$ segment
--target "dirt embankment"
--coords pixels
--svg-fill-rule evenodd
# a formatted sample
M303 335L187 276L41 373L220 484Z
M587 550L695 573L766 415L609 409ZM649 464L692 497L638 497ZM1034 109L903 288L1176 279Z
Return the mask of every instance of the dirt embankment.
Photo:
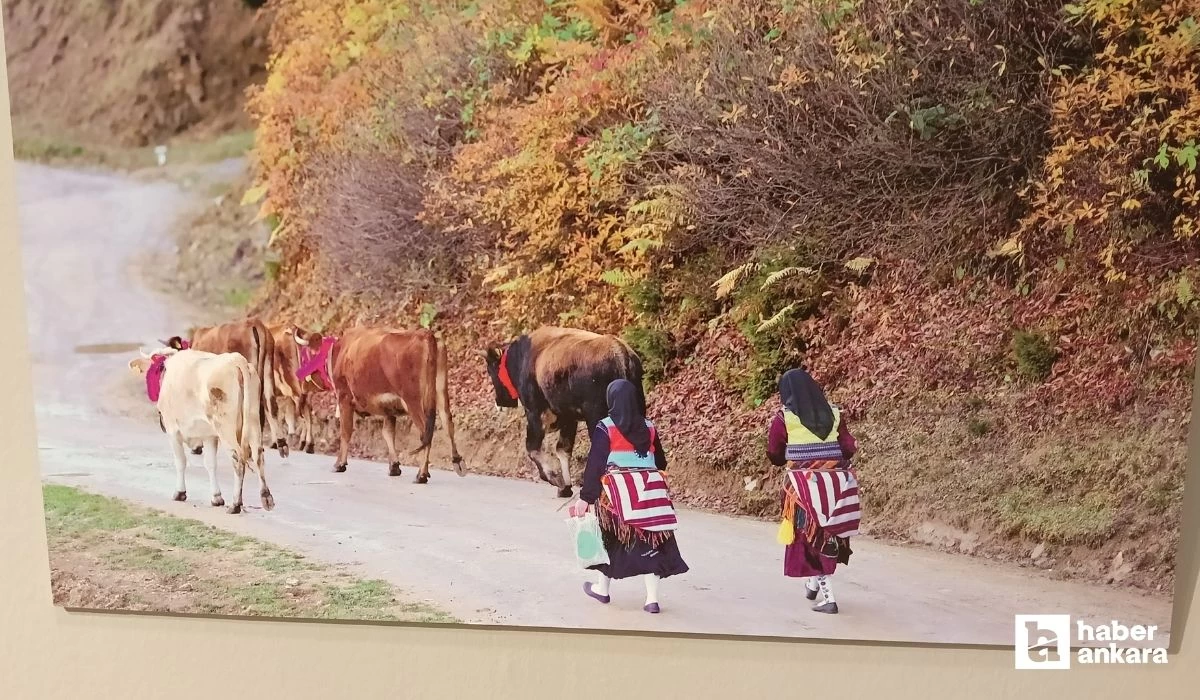
M267 13L252 9L242 0L7 0L4 4L4 23L13 121L19 136L138 147L185 133L209 135L249 126L243 107L245 88L263 79L268 50L266 36L270 18Z

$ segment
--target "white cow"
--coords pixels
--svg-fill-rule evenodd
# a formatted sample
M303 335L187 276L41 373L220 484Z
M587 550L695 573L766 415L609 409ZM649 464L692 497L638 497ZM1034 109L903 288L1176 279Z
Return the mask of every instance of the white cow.
M163 430L171 442L177 470L177 488L173 500L186 501L185 471L187 464L187 445L198 443L204 445L203 460L210 479L213 506L225 505L216 476L218 445L222 443L232 449L236 479L236 494L227 512L233 514L241 513L243 484L246 467L253 468L258 473L262 506L267 510L274 508L274 500L265 478L262 439L261 396L253 388L259 385L254 368L238 353L216 354L189 349L180 351L164 347L154 353L130 360L129 367L135 374L147 376L147 387L151 400L156 400Z

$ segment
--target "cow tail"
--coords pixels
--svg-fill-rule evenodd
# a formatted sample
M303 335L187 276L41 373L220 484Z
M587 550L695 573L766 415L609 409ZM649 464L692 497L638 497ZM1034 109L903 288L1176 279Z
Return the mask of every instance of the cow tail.
M445 379L442 370L442 345L436 335L430 334L429 339L425 346L425 376L421 382L421 411L425 411L425 429L421 431L421 449L429 448L433 441L433 430L437 420L438 399L445 393L444 387Z
M250 331L254 341L253 354L254 370L258 371L258 431L266 431L266 416L270 410L272 397L275 393L275 359L270 356L275 354L274 343L268 343L269 334L259 333L259 324L251 324Z
M250 399L254 387L247 387L248 380L247 373L249 367L237 362L236 371L238 390L236 398L237 408L237 414L235 422L235 450L244 463L248 463L252 455L247 447L248 439L247 420L250 416Z

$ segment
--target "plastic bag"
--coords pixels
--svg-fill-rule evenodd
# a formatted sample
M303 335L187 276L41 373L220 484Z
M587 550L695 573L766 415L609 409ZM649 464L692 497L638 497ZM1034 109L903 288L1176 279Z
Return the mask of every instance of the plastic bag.
M582 516L567 518L567 522L571 525L573 532L573 544L577 561L581 568L585 568L599 564L608 564L610 560L604 547L598 519L593 511L589 511Z

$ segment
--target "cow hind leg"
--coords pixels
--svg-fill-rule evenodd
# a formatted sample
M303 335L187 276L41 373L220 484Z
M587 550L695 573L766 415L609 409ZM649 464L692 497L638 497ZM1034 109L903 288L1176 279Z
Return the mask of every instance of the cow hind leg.
M237 514L241 513L243 504L243 489L246 466L246 460L240 455L235 452L233 459L233 463L235 475L235 492L232 503L227 507L227 512L231 514Z
M302 438L302 443L300 449L307 454L311 454L315 453L315 444L313 436L313 419L312 406L307 395L302 394L298 400L298 412L300 416L300 426Z
M260 499L263 510L272 511L275 505L275 501L266 480L265 473L265 464L264 455L262 450L258 450L256 460L254 467L258 477L260 489Z
M404 402L407 414L412 424L419 425L421 437L420 445L414 452L423 452L421 465L413 483L426 484L430 478L429 466L435 414L432 406L429 411L421 411L421 402L419 396L406 396Z
M389 476L401 476L401 466L398 458L396 446L397 440L397 428L398 424L397 417L389 414L384 417L381 433L387 447L389 463Z
M547 474L546 464L547 460L546 456L542 449L545 438L545 430L540 411L526 410L527 421L526 428L526 446L527 454L536 467L538 478L559 488L563 486L559 476L552 470Z
M572 497L572 478L570 468L570 460L574 447L578 424L572 420L559 420L559 432L555 453L561 465L562 482L558 490L558 496L564 498Z
M339 435L340 441L338 453L333 472L345 472L348 466L348 454L350 441L353 433L355 415L349 393L344 391L339 391L338 414L340 426Z
M215 438L206 439L202 445L204 452L204 464L210 480L211 505L215 507L225 506L225 503L218 483L217 472L218 440Z
M186 501L187 496L186 491L185 474L187 463L187 455L183 438L177 433L171 434L171 443L177 475L176 488L173 496L173 500L178 501Z

